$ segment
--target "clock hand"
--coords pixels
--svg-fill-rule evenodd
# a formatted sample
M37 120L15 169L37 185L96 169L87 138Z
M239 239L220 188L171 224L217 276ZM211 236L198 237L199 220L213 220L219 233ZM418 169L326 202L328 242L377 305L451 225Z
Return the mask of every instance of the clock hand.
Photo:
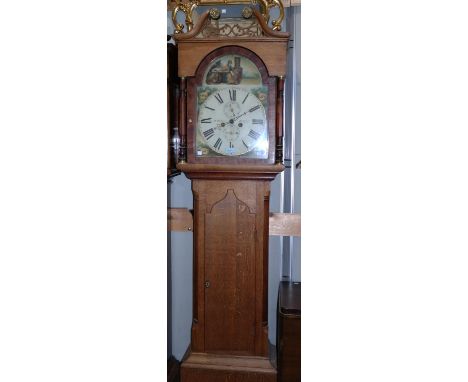
M233 118L233 121L235 121L249 112L250 111L247 111Z
M233 109L232 105L228 105L230 106L230 109L233 115L233 117L235 117L235 113Z
M256 105L258 106L255 106L243 113L235 117L234 118L233 120L235 121L246 114L250 112L254 112L256 110L260 108L260 105Z

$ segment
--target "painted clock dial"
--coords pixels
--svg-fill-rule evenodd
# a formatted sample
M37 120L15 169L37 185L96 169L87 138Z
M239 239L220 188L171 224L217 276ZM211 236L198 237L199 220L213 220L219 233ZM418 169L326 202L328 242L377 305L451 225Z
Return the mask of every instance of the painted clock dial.
M212 60L204 75L202 85L197 88L198 111L197 116L196 141L196 156L201 157L232 156L264 159L268 157L269 144L267 111L268 107L268 88L262 84L262 77L256 65L246 57L236 54L228 54Z
M219 91L212 93L200 107L198 118L198 124L200 132L208 147L213 151L222 155L236 156L243 155L253 150L262 151L266 152L268 147L267 132L266 127L267 125L265 109L260 100L246 88L221 88Z

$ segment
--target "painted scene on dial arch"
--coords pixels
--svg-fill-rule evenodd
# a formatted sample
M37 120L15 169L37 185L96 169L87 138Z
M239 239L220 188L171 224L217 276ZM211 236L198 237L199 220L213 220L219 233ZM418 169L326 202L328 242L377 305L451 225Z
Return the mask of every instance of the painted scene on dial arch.
M250 60L242 56L236 55L226 55L219 58L216 58L209 68L204 79L204 84L209 85L245 85L247 86L262 85L262 77L256 65Z

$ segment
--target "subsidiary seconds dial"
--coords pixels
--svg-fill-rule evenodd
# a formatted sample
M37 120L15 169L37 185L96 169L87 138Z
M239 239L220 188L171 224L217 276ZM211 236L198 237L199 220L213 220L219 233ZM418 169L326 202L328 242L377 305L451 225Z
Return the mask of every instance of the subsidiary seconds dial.
M200 133L207 145L214 151L220 154L230 156L239 156L254 150L261 152L267 152L268 146L266 113L262 102L252 93L248 89L228 87L220 89L212 93L199 107L197 126Z

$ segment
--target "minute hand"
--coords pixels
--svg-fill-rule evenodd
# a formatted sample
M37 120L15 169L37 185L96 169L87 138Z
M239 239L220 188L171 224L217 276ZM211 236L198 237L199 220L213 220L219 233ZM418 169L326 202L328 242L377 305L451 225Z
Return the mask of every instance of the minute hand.
M233 121L235 121L249 112L250 111L247 111L233 118Z
M252 108L245 112L233 118L234 121L238 119L244 115L250 112L253 112L260 108L260 105L259 105L252 107Z

